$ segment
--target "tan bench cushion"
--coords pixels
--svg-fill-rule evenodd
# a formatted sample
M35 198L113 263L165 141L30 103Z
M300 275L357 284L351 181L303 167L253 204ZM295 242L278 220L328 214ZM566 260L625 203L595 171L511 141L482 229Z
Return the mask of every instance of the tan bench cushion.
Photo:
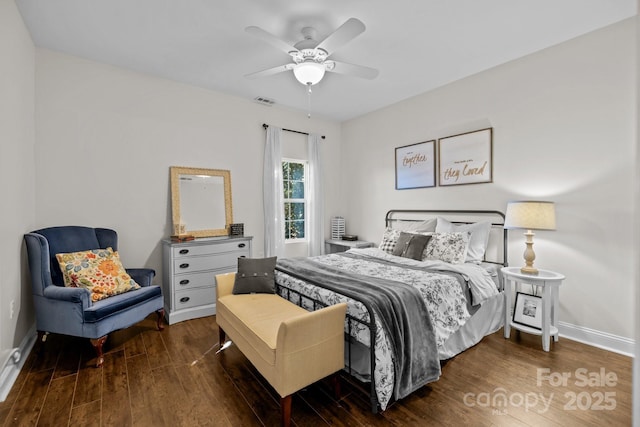
M230 295L219 298L216 309L243 337L268 365L275 365L277 339L279 326L283 321L308 313L306 310L292 303L277 295L271 294L246 294L244 295Z

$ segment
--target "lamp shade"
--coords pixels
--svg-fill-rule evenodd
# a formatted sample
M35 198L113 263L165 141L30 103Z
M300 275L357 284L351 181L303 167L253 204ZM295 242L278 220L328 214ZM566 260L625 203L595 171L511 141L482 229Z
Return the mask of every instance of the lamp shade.
M553 202L539 201L515 201L508 203L506 213L504 228L509 229L546 230L556 230L555 209Z
M311 61L306 61L296 65L293 69L294 74L297 80L301 83L305 85L314 85L318 83L323 77L325 73L325 66L319 63Z

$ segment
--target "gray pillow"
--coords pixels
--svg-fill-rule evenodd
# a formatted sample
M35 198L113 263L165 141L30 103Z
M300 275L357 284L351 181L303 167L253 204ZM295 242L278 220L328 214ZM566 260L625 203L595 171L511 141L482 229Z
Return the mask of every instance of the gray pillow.
M234 287L231 293L235 294L266 293L275 294L275 286L274 273L277 257L271 257L269 258L238 258L238 270L235 277Z
M422 260L422 254L432 235L426 235L401 232L392 254L394 255L417 260Z

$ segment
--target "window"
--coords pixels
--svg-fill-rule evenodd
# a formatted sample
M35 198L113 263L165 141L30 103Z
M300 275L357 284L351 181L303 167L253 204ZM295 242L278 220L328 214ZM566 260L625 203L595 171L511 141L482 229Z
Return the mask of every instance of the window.
M301 241L305 240L306 234L306 209L307 205L306 200L306 188L307 162L302 160L284 159L282 163L283 177L284 203L285 241Z

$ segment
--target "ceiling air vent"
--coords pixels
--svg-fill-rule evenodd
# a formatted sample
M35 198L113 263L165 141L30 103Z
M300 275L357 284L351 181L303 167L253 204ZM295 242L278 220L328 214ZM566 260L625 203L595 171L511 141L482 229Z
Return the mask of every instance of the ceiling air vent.
M267 106L273 106L271 105L275 104L275 100L263 97L257 96L259 97L254 98L254 101L260 104Z

